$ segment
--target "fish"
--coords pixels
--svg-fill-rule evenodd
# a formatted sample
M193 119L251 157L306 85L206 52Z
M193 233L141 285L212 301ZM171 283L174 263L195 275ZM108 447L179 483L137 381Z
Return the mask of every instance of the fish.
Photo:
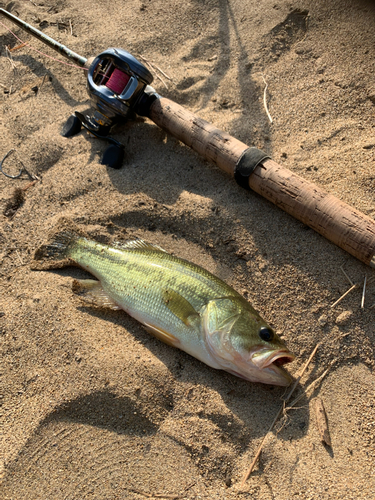
M63 221L60 230L55 231L48 241L36 250L34 257L34 269L45 269L76 265L91 273L96 279L74 279L71 289L84 301L100 307L106 307L116 310L121 309L141 323L147 331L167 344L182 350L213 368L225 371L249 381L288 387L293 378L282 366L294 360L295 356L290 352L283 341L244 297L223 281L200 266L171 254L158 246L139 239L108 245L90 239L72 222Z

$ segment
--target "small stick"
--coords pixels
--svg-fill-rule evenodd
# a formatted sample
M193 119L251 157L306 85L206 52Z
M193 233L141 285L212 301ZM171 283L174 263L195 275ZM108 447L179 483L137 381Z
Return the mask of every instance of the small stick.
M69 19L70 30L71 36L73 36L73 32L72 27L71 19Z
M333 361L326 370L305 389L305 391L291 402L288 407L285 408L285 412L286 411L290 409L295 406L300 399L311 389L319 383L325 377L335 361Z
M40 180L37 178L38 179L34 180L28 184L24 187L23 186L22 190L25 191L31 187L36 184L37 180Z
M285 399L282 406L278 412L266 434L263 439L253 460L241 483L241 487L243 487L248 478L252 472L256 463L256 462L259 457L262 450L267 437L272 430L277 421L279 417L283 412L285 407L285 404L290 398L305 372L312 360L315 355L317 350L320 345L318 342L303 368L301 373L293 385L289 393Z
M342 301L352 290L358 286L355 284L340 297L335 303L331 305L331 308L335 307L338 303Z
M321 441L325 443L330 447L332 446L330 435L328 427L328 421L326 413L323 402L321 398L316 398L315 408L318 428L320 435Z
M153 66L164 76L169 80L172 81L172 78L167 75L161 68L154 63L152 63ZM141 56L142 59L147 63L151 64L144 56Z
M9 47L7 46L5 47L8 60L10 63L13 70L16 71L17 69L15 64L12 58Z
M167 75L162 69L161 71L161 68L155 64L154 63L155 68L164 76L169 80L172 81L172 78Z
M155 74L155 75L163 84L166 88L167 90L168 88L168 87L162 78L157 74L156 69L151 62L146 59L145 57L141 56L140 56Z
M20 44L12 48L9 48L9 52L13 52L18 50L26 46L27 44L25 43L21 43L23 44Z
M162 82L166 89L168 89L168 87L164 81L156 72L154 67L150 62L146 62L146 64L148 64L151 70L154 71L156 77Z
M20 261L22 266L24 265L24 263L17 249L16 248L16 253Z
M265 79L262 73L262 78L265 84L263 100L264 104L264 107L270 122L271 123L273 123L273 120L269 112L266 99L266 94L268 86L268 84Z
M361 308L364 309L365 295L366 290L366 286L367 276L365 275L363 288L361 304Z
M355 285L354 284L348 275L345 271L343 267L344 266L340 266L340 268L345 276L348 280L351 286Z
M42 88L45 82L48 77L48 76L46 73L43 77L42 82L40 86L40 88Z
M155 75L163 84L168 91L168 87L162 78L156 73L155 74ZM154 68L152 67L154 66L150 65L151 68Z

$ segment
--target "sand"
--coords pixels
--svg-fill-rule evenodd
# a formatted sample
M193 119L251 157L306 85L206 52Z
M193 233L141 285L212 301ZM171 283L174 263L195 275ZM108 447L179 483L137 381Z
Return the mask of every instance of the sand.
M26 174L15 181L0 175L0 404L0 497L4 499L120 499L169 498L198 499L375 499L375 405L374 350L375 290L374 271L256 194L243 190L227 175L145 119L139 118L113 130L113 136L126 145L126 166L116 171L99 164L106 145L84 132L70 139L61 137L60 129L73 110L85 111L89 106L83 72L24 48L12 52L14 70L4 48L20 44L0 25L1 51L1 86L0 157L14 147L18 158L40 180L25 191L25 203L11 216L2 213L15 188L26 188L31 181ZM263 148L276 161L373 218L375 214L375 85L374 3L363 0L279 0L142 0L115 1L14 1L6 5L15 14L86 57L116 45L152 62L172 78L154 79L157 91L250 145ZM106 311L82 304L71 292L72 279L88 276L76 267L46 272L30 270L33 253L61 216L69 217L100 242L139 237L162 246L166 250L201 265L222 278L243 294L280 334L297 357L288 370L296 376L317 343L322 343L295 393L299 394L334 361L327 377L312 391L305 393L286 421L268 438L254 471L244 486L239 485L259 445L281 405L284 389L245 381L207 366L186 354L159 342L122 311ZM314 403L316 396L324 402L333 447L321 443ZM1 18L22 39L55 58L56 53ZM267 103L274 123L269 122L263 103L264 78L268 84ZM357 287L332 309L331 305L351 286L342 269ZM19 164L12 155L4 165L14 172ZM365 275L368 283L363 309L360 302Z

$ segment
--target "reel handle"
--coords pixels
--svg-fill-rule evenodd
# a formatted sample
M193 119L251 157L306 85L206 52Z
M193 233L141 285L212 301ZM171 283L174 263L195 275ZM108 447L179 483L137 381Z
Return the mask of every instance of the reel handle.
M253 172L247 179L248 187L270 201L283 210L310 227L338 246L368 265L375 268L375 221L322 189L318 186L300 177L267 157L258 163ZM234 176L240 161L249 147L240 141L210 124L167 98L157 98L150 106L149 116L154 123L190 147L206 159L211 161L230 175Z

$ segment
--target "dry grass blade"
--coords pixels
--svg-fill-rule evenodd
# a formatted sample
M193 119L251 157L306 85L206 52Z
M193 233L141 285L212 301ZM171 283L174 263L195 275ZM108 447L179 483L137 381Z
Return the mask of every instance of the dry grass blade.
M19 259L22 266L24 265L24 263L17 249L16 248L16 253Z
M7 58L8 60L11 65L12 68L16 73L17 69L17 68L13 60L10 50L8 46L5 47Z
M265 442L269 434L272 430L277 421L280 416L284 411L286 402L289 400L297 386L316 353L320 343L318 343L315 347L303 368L300 374L293 385L290 391L285 399L283 404L274 419L271 425L263 439L253 460L242 481L241 486L242 488L249 477L253 470L263 448Z
M331 305L331 308L335 307L338 304L353 290L357 287L357 284L354 284L351 288L344 293L338 300Z
M158 70L165 76L169 79L171 80L167 75L156 66L155 66L143 56L140 56L141 58L149 67L154 73L157 78L161 81L167 90L168 90L168 87L162 78L157 74L157 70Z
M270 114L268 109L266 96L268 85L268 84L265 79L262 73L262 78L265 84L263 100L264 104L264 107L270 122L271 123L273 123L273 120Z
M362 310L364 307L365 298L366 288L367 276L365 276L364 281L363 289L362 293L361 306Z
M343 267L344 266L340 266L340 268L343 273L348 280L351 286L355 285L354 284L348 275L345 271Z
M285 410L286 411L290 409L295 406L298 402L303 397L313 388L320 382L324 379L328 372L331 368L335 361L333 361L327 369L316 379L308 386L302 394L293 400Z
M169 80L172 81L172 78L167 75L160 67L155 64L154 63L154 67L165 77Z

